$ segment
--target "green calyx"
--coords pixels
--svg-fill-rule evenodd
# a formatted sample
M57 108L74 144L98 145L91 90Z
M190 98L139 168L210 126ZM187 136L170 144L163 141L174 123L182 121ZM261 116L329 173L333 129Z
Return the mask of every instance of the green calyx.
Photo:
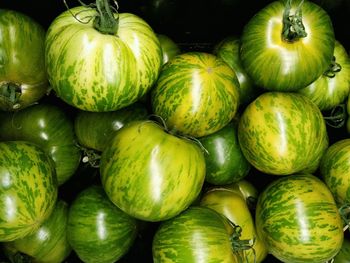
M283 15L283 26L282 35L283 39L289 42L292 42L305 37L307 36L304 25L303 26L302 15L302 7L304 0L302 0L296 9L294 14L291 14L291 4L292 0L287 0Z
M20 85L9 82L4 83L0 84L0 101L9 105L13 105L12 108L15 109L19 107L18 101L21 95L21 90Z
M95 18L93 24L95 29L104 34L109 34L114 35L117 33L119 24L118 18L114 18L114 12L112 11L116 11L111 6L109 2L109 0L96 0L96 7L98 14Z
M252 250L254 255L254 263L256 262L256 258L255 251L253 247L255 241L254 239L246 240L240 240L242 229L240 226L234 224L233 222L229 221L231 225L233 228L233 233L230 238L231 244L234 252L238 257L241 263L245 263L248 262L248 258L245 255L245 251L248 250Z
M340 72L342 68L341 65L336 62L336 59L334 55L331 62L331 63L329 67L324 73L323 75L327 77L332 78L336 76L336 73Z

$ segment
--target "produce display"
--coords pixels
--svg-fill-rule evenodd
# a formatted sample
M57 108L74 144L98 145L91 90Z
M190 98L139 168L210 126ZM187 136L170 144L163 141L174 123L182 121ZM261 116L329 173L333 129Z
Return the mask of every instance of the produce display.
M350 2L346 0L217 0L160 0L126 1L96 0L84 1L51 1L39 5L48 12L36 13L36 0L25 1L5 0L0 5L0 261L11 263L27 262L146 263L274 263L308 263L350 262L350 45L348 32L344 29L350 14Z

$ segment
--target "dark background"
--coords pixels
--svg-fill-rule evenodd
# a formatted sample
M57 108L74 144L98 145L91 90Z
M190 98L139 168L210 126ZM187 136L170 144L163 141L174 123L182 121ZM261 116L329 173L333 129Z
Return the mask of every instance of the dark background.
M229 35L240 35L244 26L255 13L271 1L264 0L152 0L124 0L119 2L119 12L131 12L145 19L157 33L165 34L171 38L180 46L183 51L195 50L202 51L211 51L214 45ZM0 8L13 9L24 13L32 17L47 29L54 18L67 9L63 0L40 1L34 0L1 0ZM328 12L332 20L337 40L341 42L348 52L350 51L349 19L350 15L350 0L313 0ZM150 224L145 226L131 250L120 262L151 262L151 238L158 224ZM69 187L77 192L86 185L96 180L96 171L89 170L90 168L82 167L80 173L92 175L83 183L72 180ZM339 130L329 128L333 141L347 136L344 128ZM80 262L73 252L66 262ZM274 178L266 177L266 181L260 182L256 187L261 188ZM80 5L78 1L66 0L69 7ZM270 255L264 262L279 262ZM85 1L86 5L93 1ZM254 180L253 176L254 172L249 176ZM73 198L74 194L65 198Z

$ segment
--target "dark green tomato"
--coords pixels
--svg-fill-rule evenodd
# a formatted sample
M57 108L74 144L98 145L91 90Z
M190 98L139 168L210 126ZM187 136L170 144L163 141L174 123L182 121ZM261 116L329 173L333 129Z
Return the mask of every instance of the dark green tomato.
M326 110L330 110L342 103L347 99L350 89L350 59L345 49L339 41L336 41L334 52L334 60L329 62L329 68L316 80L308 86L297 91L306 96L318 106L322 111Z
M39 23L30 17L24 14L14 10L10 10L0 9L0 93L0 110L9 111L20 110L36 102L45 95L48 90L49 85L46 73L44 48L45 36L45 30Z
M136 237L137 231L137 221L133 218L123 212L109 200L101 186L90 186L79 193L69 208L67 232L68 240L71 246L78 256L84 262L97 262L101 263L108 262L115 262L123 256L129 249L132 245Z
M202 188L205 178L205 160L200 146L195 141L172 135L154 121L147 120L145 121L135 121L118 130L108 146L102 153L100 165L101 178L103 187L112 202L125 212L139 219L152 222L165 220L173 217L189 207L198 196Z
M259 237L263 239L269 252L278 259L287 263L305 263L310 262L319 263L323 263L333 258L338 253L341 248L344 237L343 230L343 222L331 192L330 192L325 183L318 178L310 174L295 174L280 178L274 181L263 190L259 197L256 210L256 226Z
M333 263L350 263L350 241L348 239L344 239L341 249L337 255L335 257Z
M79 109L97 112L118 110L135 102L148 92L157 80L162 62L162 51L156 34L147 22L136 15L129 13L117 13L110 9L110 14L106 11L101 14L93 7L86 5L72 8L62 13L53 20L48 29L45 44L45 54L48 77L53 89L60 98L67 103ZM97 23L106 21L115 26L103 28L112 30L106 33ZM100 1L101 5L105 2L108 6L109 1ZM108 13L113 17L107 18Z
M74 127L76 136L78 141L81 146L99 151L103 151L105 147L109 144L111 139L115 132L128 123L132 121L137 120L147 119L148 113L147 109L143 104L139 103L135 103L131 105L116 111L106 112L98 112L78 111L74 121Z
M212 184L217 185L229 184L232 183L237 182L245 177L250 172L251 165L244 156L240 148L237 135L237 121L232 121L222 129L212 134L199 138L199 140L208 153L205 154L206 166L206 181Z
M187 52L176 56L172 60L165 64L161 71L160 75L155 86L151 92L151 101L153 113L163 118L169 129L180 133L187 136L198 137L205 136L215 132L227 125L235 116L237 112L239 104L239 82L233 70L222 60L211 54L203 52Z
M174 42L169 36L162 34L157 34L157 36L161 46L163 57L163 65L169 61L171 59L177 55L181 53L181 50L177 43Z
M321 160L320 167L320 172L324 181L329 188L338 204L341 206L345 204L350 203L350 139L342 139L332 144L326 151Z
M245 26L241 38L241 49L240 56L245 69L255 84L260 87L273 91L295 91L309 85L325 72L328 68L333 55L335 40L334 32L331 19L327 13L319 6L309 1L304 1L301 7L299 16L296 14L300 1L293 1L290 12L284 12L288 9L285 1L274 1L256 13ZM297 25L289 25L286 21L292 20L298 21ZM299 29L306 34L295 34Z
M328 146L328 135L324 118L319 108L306 97L300 94L287 92L265 92L257 98L245 108L239 120L238 135L239 143L242 151L247 160L256 168L264 173L278 175L284 175L291 174L302 171L312 173L318 168L321 158Z
M224 217L214 210L203 206L192 206L180 214L173 218L162 223L156 232L153 239L152 248L153 259L154 263L168 262L195 263L205 262L210 263L218 262L223 263L236 263L240 262L238 257L233 249L230 239L233 230Z
M49 156L40 148L33 143L21 141L7 141L5 142L0 142L0 234L0 241L12 241L32 233L49 217L55 206L58 192L57 180L53 163Z
M8 256L11 262L15 262L14 259L19 252L32 258L34 262L49 263L62 263L72 251L67 239L67 230L66 232L68 213L68 204L61 200L58 200L54 209L49 218L45 220L35 232L22 238L9 242L4 243L5 251L8 251Z
M226 62L235 72L239 82L240 86L239 85L240 95L240 104L245 105L252 101L257 95L259 91L257 87L254 87L253 82L247 73L242 64L240 57L240 48L241 42L239 38L234 36L230 36L221 40L214 48L213 53Z
M66 181L72 176L80 164L81 150L77 147L73 123L63 110L57 106L50 104L36 104L14 113L0 112L1 119L0 126L0 141L15 140L21 140L30 141L40 146L53 160L55 164L56 172L59 185L63 184Z

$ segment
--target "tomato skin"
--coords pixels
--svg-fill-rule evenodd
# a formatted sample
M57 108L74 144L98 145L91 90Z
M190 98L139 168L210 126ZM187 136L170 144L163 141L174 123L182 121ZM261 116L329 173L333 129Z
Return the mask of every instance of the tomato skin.
M64 12L54 19L49 26L45 42L45 54L48 76L53 89L60 98L67 103L82 110L98 112L105 111L114 111L134 103L150 90L158 77L162 61L162 51L158 40L153 30L142 18L130 13L113 14L118 20L118 30L114 35L101 33L93 27L93 19L87 19L98 15L95 9L85 6L78 6Z
M181 53L181 50L178 44L173 41L170 37L164 34L157 34L157 36L161 46L163 59L163 65L177 55Z
M111 139L115 132L130 122L136 120L143 120L147 119L148 115L148 110L143 104L139 103L135 103L116 111L106 112L91 112L79 110L76 115L74 121L74 130L78 141L80 145L89 149L93 149L102 152L107 145L109 144Z
M137 232L137 221L123 212L109 200L101 186L92 185L80 192L71 205L69 209L67 231L68 240L74 250L83 262L115 262L127 252L135 240Z
M74 131L73 123L64 110L55 105L47 103L43 103L33 105L17 112L9 113L0 113L1 118L0 129L0 141L15 140L23 140L32 142L40 146L53 160L55 165L58 184L61 185L69 179L76 171L80 163L81 152L76 143L76 137Z
M244 156L240 148L237 136L237 121L234 120L218 131L212 134L199 138L199 140L208 153L205 154L206 164L206 181L215 185L222 185L237 182L247 176L250 170L251 166Z
M334 75L328 76L326 72L308 86L297 91L308 97L312 101L323 111L332 109L342 103L347 99L350 89L350 59L345 49L339 41L335 41L335 47L334 52L335 62L340 65L340 72L334 72Z
M187 208L199 195L205 179L205 160L201 149L198 144L190 140L181 138L168 133L158 124L151 120L133 122L117 131L110 144L102 153L100 165L100 170L102 185L112 202L129 215L145 221L161 221L171 218Z
M319 108L307 98L301 94L284 92L265 92L246 107L240 118L238 130L238 137L241 149L247 160L256 168L264 173L278 175L285 175L303 171L312 173L318 168L321 158L328 146L328 136L325 121Z
M213 54L224 60L234 71L236 75L240 85L239 84L240 98L240 102L241 106L245 106L249 103L255 98L256 98L260 90L254 86L253 82L250 77L247 73L242 64L240 57L240 51L241 41L239 37L235 36L228 36L217 43L214 47Z
M151 92L151 103L153 113L161 117L166 123L169 129L186 136L199 137L205 136L215 132L222 128L231 121L237 112L239 104L239 83L233 70L222 60L211 54L203 52L187 52L176 56L163 67L159 77L155 86Z
M225 216L233 223L238 226L242 229L240 240L250 240L252 243L252 249L243 250L244 260L247 260L247 262L256 262L258 263L263 261L267 255L267 250L263 242L257 235L254 222L253 217L245 200L241 194L233 191L226 188L220 187L213 187L207 191L203 194L200 201L200 205L213 209L219 213Z
M153 239L152 248L153 260L155 263L166 262L215 262L236 263L240 262L238 257L234 253L230 240L230 234L227 228L228 224L224 217L212 209L203 206L191 206L180 214L173 218L162 223L157 230Z
M256 225L258 233L265 243L269 252L278 259L284 262L292 262L296 263L307 262L325 262L331 259L338 253L341 248L344 237L343 230L343 223L334 199L331 193L323 181L311 174L294 174L277 179L265 188L259 196L256 211Z
M0 41L0 110L7 111L13 111L20 110L38 101L45 95L48 90L49 85L46 72L45 63L44 45L45 39L45 28L32 18L20 12L14 10L0 9L0 32L1 36ZM16 99L10 99L7 87L8 84L16 86Z
M336 142L329 146L322 158L320 165L320 172L324 181L329 188L340 207L345 204L350 202L350 139L343 139Z
M66 230L68 211L68 204L58 198L54 209L47 220L46 219L35 232L22 238L10 242L4 243L4 250L8 252L8 256L10 259L16 256L17 253L23 253L38 262L47 263L63 262L71 252L71 248L67 240Z
M4 142L0 142L0 177L2 178L0 186L0 238L1 242L14 240L25 236L36 230L50 215L54 208L58 193L57 180L53 162L45 152L35 144L22 141L8 141Z
M304 1L302 7L302 20L307 36L291 42L283 39L282 33L283 23L283 15L285 7L284 1L273 1L264 8L257 12L244 27L241 38L242 43L241 48L241 59L245 69L256 85L270 91L294 91L306 87L314 81L326 71L332 58L334 49L335 41L334 31L331 19L327 13L320 7L310 1ZM300 1L292 1L292 11L295 11Z

